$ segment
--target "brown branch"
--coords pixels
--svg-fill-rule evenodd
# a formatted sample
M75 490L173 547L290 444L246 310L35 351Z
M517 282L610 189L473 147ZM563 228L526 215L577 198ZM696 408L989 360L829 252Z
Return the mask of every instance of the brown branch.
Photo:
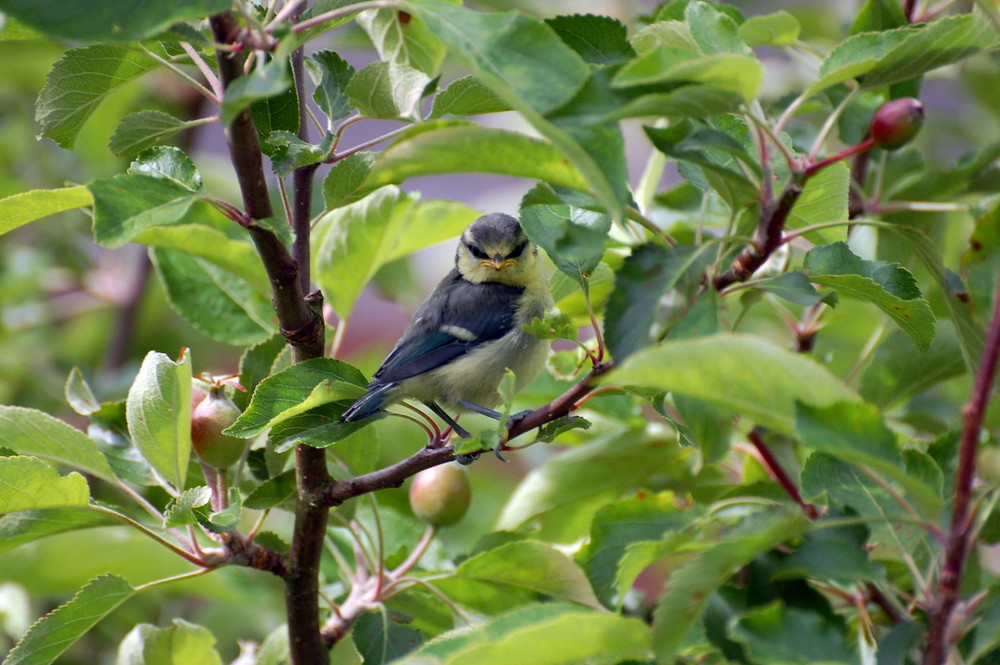
M329 483L324 451L299 445L295 450L297 485L297 498L292 540L284 576L290 656L292 665L315 665L328 662L327 651L320 637L319 602L319 567L328 514L328 510L311 499ZM323 356L324 328L316 297L309 301L303 296L308 289L308 249L303 256L300 243L294 257L273 233L253 223L247 228L262 260L272 286L272 301L282 333L292 347L294 363ZM261 150L250 110L244 108L228 129L231 160L237 175L247 214L255 220L273 216L265 179ZM301 243L308 248L312 170L307 178L296 177L296 205L291 222ZM243 55L219 50L217 54L220 77L225 87L243 74ZM240 29L230 12L212 17L211 25L216 41L223 45L239 38ZM296 84L301 86L302 78L297 77Z
M930 620L923 660L923 665L940 665L945 662L951 641L949 626L952 615L959 601L959 584L970 546L973 513L970 504L978 441L986 408L992 393L1000 347L1000 288L995 295L993 316L988 328L986 342L970 400L962 410L963 422L950 528L945 548L944 562L937 583L934 606L929 609Z

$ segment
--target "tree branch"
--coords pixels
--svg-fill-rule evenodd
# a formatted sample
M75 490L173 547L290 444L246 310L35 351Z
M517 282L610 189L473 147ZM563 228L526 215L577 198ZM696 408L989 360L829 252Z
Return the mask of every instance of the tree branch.
M945 549L944 561L937 583L934 605L930 610L930 621L923 661L923 665L940 665L945 662L951 641L949 630L952 615L959 601L959 584L970 546L972 514L970 503L978 441L986 408L991 397L1000 351L1000 288L995 295L993 316L988 328L986 342L970 400L963 410L963 424L950 528Z

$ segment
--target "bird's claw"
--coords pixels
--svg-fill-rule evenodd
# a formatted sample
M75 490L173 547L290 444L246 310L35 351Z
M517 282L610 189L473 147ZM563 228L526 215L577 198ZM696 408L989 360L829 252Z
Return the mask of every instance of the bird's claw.
M507 463L508 461L501 453L503 443L493 448L492 451L497 459L502 462Z

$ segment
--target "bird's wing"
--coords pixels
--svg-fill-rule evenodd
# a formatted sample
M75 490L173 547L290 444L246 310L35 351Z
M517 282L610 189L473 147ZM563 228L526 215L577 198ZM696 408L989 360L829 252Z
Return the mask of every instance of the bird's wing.
M446 364L484 343L501 337L514 326L517 300L524 293L522 288L493 282L471 283L454 274L446 278L415 313L404 335L373 377L373 382L384 383L400 381L426 372Z

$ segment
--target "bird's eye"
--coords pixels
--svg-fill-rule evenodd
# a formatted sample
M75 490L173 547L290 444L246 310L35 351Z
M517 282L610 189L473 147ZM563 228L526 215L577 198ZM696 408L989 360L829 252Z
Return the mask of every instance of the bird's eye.
M521 255L527 246L528 242L527 239L519 244L509 253L504 257L507 259L515 258Z
M469 243L466 243L466 246L469 251L476 259L485 260L489 259L488 255L477 247Z

